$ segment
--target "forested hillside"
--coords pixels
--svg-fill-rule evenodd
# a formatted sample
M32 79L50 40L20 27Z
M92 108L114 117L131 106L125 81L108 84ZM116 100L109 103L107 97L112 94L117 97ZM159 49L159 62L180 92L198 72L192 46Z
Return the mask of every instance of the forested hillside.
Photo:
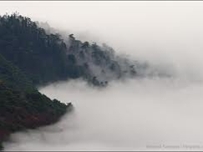
M32 80L33 84L38 85L42 85L52 81L63 80L75 78L83 78L92 84L99 85L112 79L121 78L127 76L134 76L136 73L133 63L130 63L127 59L116 56L113 49L105 45L101 47L96 44L97 43L91 44L87 42L82 42L74 38L73 34L71 34L65 38L57 34L53 34L47 33L44 29L39 27L35 22L32 22L30 18L25 17L15 14L10 15L12 16L5 15L0 18L0 52L6 59L10 61L21 69Z
M23 53L26 54L26 52L16 52L21 46L20 42L13 43L15 38L7 34L5 36L6 29L8 30L14 25L10 24L5 26L4 22L1 17L0 26L0 32L1 30L0 41L1 44L0 49L0 148L2 148L1 142L9 137L10 133L21 130L30 128L35 128L41 126L50 124L55 122L69 109L73 106L70 104L63 104L56 99L52 100L38 92L33 80L32 73L28 73L28 71L24 70L30 62L25 62L22 60ZM24 39L24 40L26 44L26 39ZM1 27L4 25L4 28Z
M6 138L12 132L28 128L33 128L56 122L67 110L67 107L71 109L72 105L68 105L60 103L57 99L51 100L37 91L37 86L42 86L55 81L81 78L87 81L89 84L97 86L106 86L110 80L136 76L136 71L134 67L134 63L123 57L117 56L114 52L114 50L106 45L99 46L95 43L91 44L88 42L82 42L78 40L71 34L64 37L58 34L53 34L38 26L36 22L31 21L31 19L17 14L13 14L9 15L0 16L0 142Z

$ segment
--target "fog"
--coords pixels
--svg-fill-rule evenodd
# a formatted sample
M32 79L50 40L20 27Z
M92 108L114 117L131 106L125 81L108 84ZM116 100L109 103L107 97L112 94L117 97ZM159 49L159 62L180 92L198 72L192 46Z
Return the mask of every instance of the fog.
M0 9L1 14L6 12L10 13L15 11L39 21L47 22L55 28L69 32L74 33L77 39L86 40L99 43L105 43L114 48L117 53L125 53L131 58L141 61L146 61L153 65L151 70L166 71L172 75L172 77L150 77L129 79L124 81L114 81L106 88L91 87L81 80L54 83L39 89L41 92L52 98L56 98L66 103L71 101L74 106L74 110L66 115L56 124L25 132L16 133L11 136L11 142L4 144L6 150L175 150L203 150L203 96L202 92L203 88L203 65L202 54L203 46L202 42L203 38L203 20L201 19L203 15L203 2L176 2L169 2L11 2L1 2Z
M72 102L74 106L74 110L62 118L60 122L54 125L22 133L17 133L12 136L13 143L9 143L5 144L6 150L143 150L166 149L164 150L179 149L191 149L199 150L202 145L203 139L203 131L202 133L203 122L202 117L203 113L202 109L203 105L202 101L203 97L202 91L203 87L202 83L192 83L180 80L155 78L151 79L129 80L125 82L117 82L111 83L111 85L104 89L100 89L88 86L84 81L73 81L53 84L39 90L52 98L56 98L66 102ZM157 148L160 144L162 147Z

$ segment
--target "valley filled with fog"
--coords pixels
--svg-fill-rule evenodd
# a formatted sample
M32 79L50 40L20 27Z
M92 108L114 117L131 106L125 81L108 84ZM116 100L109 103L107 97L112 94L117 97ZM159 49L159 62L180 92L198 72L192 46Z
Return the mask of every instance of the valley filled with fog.
M75 32L76 37L81 40L95 41L99 43L106 43L114 49L117 54L124 54L130 59L134 59L141 62L147 62L151 67L143 72L143 77L137 77L111 81L108 86L102 88L88 85L88 83L80 79L58 82L39 88L39 91L52 99L56 98L61 101L66 103L71 102L74 107L73 111L67 114L56 124L24 132L20 132L16 133L11 136L11 142L4 142L5 150L158 150L203 150L203 68L203 62L202 58L203 52L203 22L201 19L203 14L202 10L203 6L202 2L136 2L94 2L69 3L70 10L66 15L59 11L52 18L50 9L54 5L63 11L63 3L55 3L46 4L44 2L43 6L47 6L47 16L46 20L56 28ZM22 8L17 2L14 8L18 8L21 13L30 16L39 20L44 20L44 16L34 15L32 7L27 4L31 8L29 11ZM158 73L154 75L146 75L149 72ZM80 19L87 16L89 19ZM33 2L33 7L38 5ZM39 12L44 10L40 7ZM163 74L168 75L168 77L162 76ZM62 17L57 19L57 15Z

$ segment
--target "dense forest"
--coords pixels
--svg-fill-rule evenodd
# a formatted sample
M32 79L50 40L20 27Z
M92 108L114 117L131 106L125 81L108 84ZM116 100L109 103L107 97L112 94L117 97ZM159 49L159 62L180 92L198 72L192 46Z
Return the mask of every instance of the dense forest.
M132 76L136 74L133 64L128 61L127 59L119 57L115 55L114 50L106 45L102 46L99 46L95 43L91 44L87 42L82 42L74 38L73 33L64 38L59 34L53 34L38 26L37 22L32 22L31 19L17 14L13 14L11 15L5 15L0 18L0 52L6 59L10 61L21 69L32 81L33 85L42 85L52 81L63 80L75 78L82 78L95 85L99 85L112 79L119 78L126 76Z
M44 77L37 69L39 70L38 66L41 67L41 65L33 65L31 58L33 57L34 62L36 55L34 55L37 51L32 54L25 52L31 50L24 50L29 48L23 45L29 42L24 38L18 39L22 35L19 33L24 33L23 24L21 27L17 24L14 23L13 16L16 22L19 18L14 13L13 15L0 17L0 150L2 147L1 142L8 139L10 133L21 130L28 129L32 129L41 126L50 124L55 122L63 115L72 107L71 103L64 104L57 100L56 99L52 100L37 91L36 84L40 83L35 81L40 78L34 79L35 75L40 75L38 76ZM35 71L29 70L27 69L33 66L33 69L36 68ZM22 18L22 22L26 20L26 18ZM39 49L36 49L32 48L35 51ZM37 55L39 57L42 55ZM36 61L39 62L39 59Z
M43 125L47 125L55 122L66 112L69 107L70 110L71 104L66 105L61 103L55 99L51 100L44 95L40 94L37 90L32 84L32 83L21 70L10 62L6 60L3 56L0 55L0 142L6 139L10 133L27 128L33 128L38 127Z
M15 13L11 15L0 16L0 142L6 139L10 133L27 128L33 128L52 123L57 121L66 111L72 107L71 103L67 104L63 104L56 99L52 100L38 92L37 87L45 85L52 82L79 78L83 79L91 85L100 87L108 85L109 81L116 79L120 79L128 77L133 77L137 75L136 66L135 62L129 61L127 58L116 55L113 49L106 45L100 46L95 43L91 44L88 42L82 42L78 40L71 34L66 36L55 33L42 28L37 22L33 22L30 18Z

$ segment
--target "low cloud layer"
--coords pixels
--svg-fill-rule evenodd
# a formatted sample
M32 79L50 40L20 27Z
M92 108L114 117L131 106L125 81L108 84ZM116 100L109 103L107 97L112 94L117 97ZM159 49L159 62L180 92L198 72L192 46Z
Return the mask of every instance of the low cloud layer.
M202 101L203 97L202 92L203 87L201 83L196 83L183 80L167 78L167 79L154 78L154 79L129 80L125 82L117 82L113 83L105 89L101 89L88 87L86 83L82 81L73 81L54 84L41 89L41 92L52 98L56 98L66 102L72 102L74 106L74 111L63 117L60 122L54 125L22 133L17 133L12 136L13 143L5 143L5 150L136 150L145 149L152 150L160 145L170 146L165 150L170 150L171 146L180 146L181 149L189 149L185 146L202 146L203 138L203 134L202 130L203 124L202 117L203 113L202 109L203 105Z

